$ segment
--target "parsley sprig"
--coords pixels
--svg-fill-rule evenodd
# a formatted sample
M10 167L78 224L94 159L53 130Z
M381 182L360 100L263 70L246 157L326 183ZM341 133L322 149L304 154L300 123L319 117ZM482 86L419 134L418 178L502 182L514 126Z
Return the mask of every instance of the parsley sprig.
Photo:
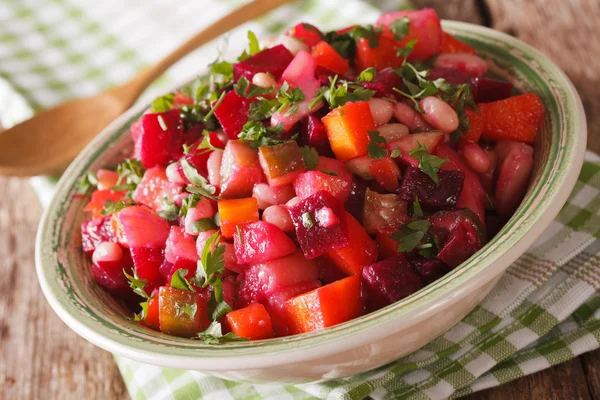
M239 139L249 142L251 148L256 149L262 146L270 146L282 143L286 141L278 138L283 131L283 125L279 124L274 126L266 126L262 121L248 121L243 127L238 136Z
M186 177L190 183L185 189L190 193L195 193L216 200L216 189L213 185L209 184L207 180L201 175L198 172L184 157L180 162L181 162L183 172Z
M375 159L383 159L387 154L386 149L380 146L386 144L386 139L381 135L379 131L374 130L372 131L368 131L369 136L371 140L367 147L367 151L370 158Z
M127 159L118 165L116 170L119 175L116 185L111 189L114 191L118 191L127 190L128 192L127 196L130 197L140 182L146 170L142 166L141 161L134 159Z
M329 87L325 86L320 88L317 95L309 105L309 109L313 109L321 100L325 99L331 108L335 108L343 105L348 102L363 101L368 100L375 95L376 91L367 89L360 85L343 80L338 81L338 74L333 77L329 77L330 83Z
M80 194L86 194L90 191L89 190L94 188L98 185L98 181L95 173L94 173L90 171L83 175L81 179L79 180L78 184L77 193Z
M437 174L441 166L449 161L449 160L445 158L441 158L434 155L428 153L427 147L417 142L418 146L414 149L408 152L408 155L420 161L419 162L418 168L427 175L437 184L439 183L439 178Z
M428 220L415 220L401 226L398 231L393 233L390 237L394 240L398 242L397 250L400 252L410 252L416 249L421 256L428 258L435 258L439 250L439 243L437 237L429 231L431 224Z

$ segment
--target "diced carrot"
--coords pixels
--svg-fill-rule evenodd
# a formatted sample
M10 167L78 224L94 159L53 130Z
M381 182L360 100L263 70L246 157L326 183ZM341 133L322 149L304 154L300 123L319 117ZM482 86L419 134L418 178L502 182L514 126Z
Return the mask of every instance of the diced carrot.
M471 46L464 42L445 32L443 32L441 45L439 51L440 54L447 53L461 53L476 54L476 51Z
M292 183L296 177L306 169L303 157L297 142L292 140L279 144L271 146L263 146L259 147L259 158L260 164L266 176L270 186L276 187L288 185Z
M361 282L360 273L334 282L293 298L284 303L284 308L288 321L290 333L295 334L314 331L348 321L364 314L364 307L361 295Z
M388 232L378 233L375 240L377 244L378 250L380 257L380 259L384 259L392 257L398 254L397 248L398 246L398 242L394 240L390 237L392 233Z
M159 290L158 298L159 318L159 324L162 332L173 335L183 337L193 337L199 332L205 329L210 323L207 316L206 309L207 311L208 298L201 296L196 292L163 286Z
M401 175L400 170L396 163L391 158L387 157L382 159L372 159L369 168L374 179L383 187L387 190L393 192L397 190L399 186L398 181Z
M544 116L544 106L537 94L529 93L491 102L478 104L478 107L484 118L485 122L482 135L483 139L492 141L507 140L514 140L529 143L534 143L536 139L538 131Z
M253 340L267 339L273 337L273 331L271 318L264 306L259 303L254 303L244 308L229 312L226 316L226 318L232 331L238 336Z
M321 41L313 47L312 54L316 61L317 65L321 66L339 75L345 75L348 70L349 66L348 60L344 58L330 45L325 41Z
M463 137L462 135L461 141L466 142L478 142L481 136L485 123L485 119L482 113L474 110L470 108L466 107L465 112L467 118L469 122L470 127L467 133Z
M115 203L124 198L127 192L127 191L98 190L97 190L92 193L90 202L83 208L83 211L91 212L93 218L97 218L102 216L101 212L105 205L107 201L111 201Z
M239 199L223 200L218 200L218 206L220 221L221 234L227 238L232 238L236 230L236 226L258 221L259 217L258 210L258 204L257 199L253 197Z
M348 103L329 112L322 120L325 125L331 147L337 159L344 161L367 154L367 147L370 141L368 131L376 129L370 109L369 104L363 100L358 102Z
M348 238L349 245L342 248L330 251L324 257L337 266L341 270L350 275L355 274L360 274L362 266L373 264L377 259L377 246L367 233L363 226L350 214L346 212L346 218L343 219L343 229L349 233Z
M378 45L371 48L368 39L364 38L360 38L356 44L356 61L359 72L370 67L374 67L379 71L385 68L390 67L395 68L400 67L403 61L403 57L397 56L397 50L399 46L398 42L393 39L389 34L382 34L378 36Z
M145 316L145 322L152 327L156 329L160 329L159 318L159 296L154 296L148 301L148 305L147 312Z

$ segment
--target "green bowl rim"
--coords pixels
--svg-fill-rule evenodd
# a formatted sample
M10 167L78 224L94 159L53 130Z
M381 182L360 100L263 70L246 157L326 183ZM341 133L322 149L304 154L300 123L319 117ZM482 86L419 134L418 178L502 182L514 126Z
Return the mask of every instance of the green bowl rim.
M563 112L567 131L580 134L565 135L560 143L550 143L550 156L541 170L538 178L515 214L496 237L462 265L411 296L376 312L322 331L265 341L247 342L216 346L205 345L200 342L170 337L157 333L155 338L163 338L159 343L149 343L143 338L132 338L95 330L99 323L79 320L76 306L61 298L61 286L49 280L57 274L52 273L57 267L56 248L48 252L48 246L55 232L53 223L60 219L59 215L78 178L97 157L101 156L113 139L120 137L130 124L147 106L139 105L127 111L94 139L69 167L57 185L56 195L46 210L39 226L36 243L36 265L39 281L47 300L65 323L85 338L101 347L129 358L156 364L176 367L194 360L194 365L201 366L209 365L214 370L246 365L254 367L274 365L281 361L277 355L294 353L299 360L312 357L307 350L319 347L320 357L365 342L357 333L369 331L371 340L389 335L389 324L404 318L412 323L432 314L443 302L464 297L478 286L488 282L505 269L532 244L554 218L566 200L574 185L583 160L586 138L586 122L582 104L571 82L544 54L517 39L503 33L485 27L454 21L443 21L443 28L476 46L478 42L492 52L501 44L511 53L526 54L539 63L545 65L559 89L564 91ZM127 333L123 327L111 325L111 329ZM542 198L537 197L541 193L546 195Z

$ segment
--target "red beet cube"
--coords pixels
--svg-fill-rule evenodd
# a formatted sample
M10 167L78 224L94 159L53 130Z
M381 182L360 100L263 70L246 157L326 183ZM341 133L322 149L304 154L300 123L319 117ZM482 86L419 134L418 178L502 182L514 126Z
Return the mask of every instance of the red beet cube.
M395 194L380 194L367 188L365 198L363 216L363 225L368 234L374 234L388 232L392 232L396 230L409 219L407 212L407 206L406 201L402 200Z
M149 113L142 116L142 130L138 138L139 157L144 168L151 168L157 165L166 166L172 160L177 158L182 153L183 137L183 122L177 108L169 111L160 113Z
M239 234L234 234L234 249L238 264L252 264L262 263L288 255L295 251L296 247L292 240L278 227L270 223L262 221L258 221L253 223L242 225L239 229Z
M448 266L438 259L428 259L414 253L407 253L406 256L409 262L411 268L420 278L422 282L426 285L438 279L450 270Z
M263 172L259 160L257 151L250 148L246 142L235 140L230 140L227 144L223 153L220 171L221 198L225 199L251 197L254 185L262 181Z
M157 166L146 170L132 197L137 202L147 206L156 211L158 211L164 207L165 198L172 202L177 195L181 193L182 189L182 186L169 181L166 175L165 168L162 166Z
M363 211L364 208L365 194L368 187L365 181L359 177L355 177L352 184L350 193L344 205L347 212L351 214L360 223L362 223Z
M234 78L235 82L243 76L252 81L253 76L259 72L269 73L277 80L281 77L282 73L294 57L292 53L283 45L278 45L264 50L263 50L244 60L233 65Z
M371 81L358 83L366 89L375 91L375 97L384 97L395 98L398 94L392 89L395 88L402 87L402 81L398 74L395 73L392 68L385 68L376 74Z
M440 247L437 258L452 268L456 267L466 260L484 245L486 241L486 237L485 228L475 213L467 209L457 211L442 211L432 214L428 219L431 224L430 232L436 235L440 243Z
M473 77L471 80L473 96L476 102L490 102L504 99L510 97L512 94L513 85L509 82L482 77Z
M301 40L304 44L310 48L319 43L322 39L322 34L319 29L312 25L307 23L300 23L289 29L285 33L285 35Z
M222 101L214 112L215 117L216 117L223 129L230 139L237 139L244 125L248 121L250 100L244 97L238 95L235 91L231 90L224 97Z
M299 140L300 144L315 148L320 155L330 156L333 154L330 147L326 129L324 125L319 117L312 114L302 120Z
M84 251L89 255L93 253L98 244L105 242L116 242L116 240L110 217L99 217L83 222L81 226L82 246Z
M457 202L463 186L464 178L464 174L459 171L444 171L442 170L438 172L439 183L437 184L427 175L418 169L413 167L408 167L405 174L403 181L398 193L401 199L411 203L418 197L420 203L424 210L450 210L455 208Z
M427 77L428 80L434 80L442 78L447 82L456 85L471 82L471 76L457 69L453 68L443 68L437 67L431 69L429 74ZM477 77L473 79L478 79Z
M343 229L344 224L342 222L346 217L345 211L342 203L328 192L321 190L289 208L290 214L296 230L296 236L306 258L311 259L330 251L345 247L349 245L348 236L350 234ZM320 224L316 214L323 208L330 208L340 221L340 223L325 227Z
M373 311L384 307L402 299L421 289L423 285L420 279L412 270L409 264L403 255L398 256L367 266L362 269L362 275L363 289L366 295L366 305L368 311Z

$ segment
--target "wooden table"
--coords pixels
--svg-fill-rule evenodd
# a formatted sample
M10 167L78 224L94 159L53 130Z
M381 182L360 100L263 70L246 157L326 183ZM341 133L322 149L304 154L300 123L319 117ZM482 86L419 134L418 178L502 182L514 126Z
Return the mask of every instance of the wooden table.
M82 339L64 325L46 303L36 279L34 263L34 240L41 209L33 191L26 180L0 177L0 399L127 399L126 389L111 355ZM528 0L423 0L414 2L420 7L435 7L443 18L460 20L487 25L514 35L540 49L558 64L569 75L582 97L588 117L590 149L600 152L600 24L600 3L596 0L565 1L561 0L532 1ZM600 349L541 372L525 377L503 386L472 395L471 399L600 399Z

